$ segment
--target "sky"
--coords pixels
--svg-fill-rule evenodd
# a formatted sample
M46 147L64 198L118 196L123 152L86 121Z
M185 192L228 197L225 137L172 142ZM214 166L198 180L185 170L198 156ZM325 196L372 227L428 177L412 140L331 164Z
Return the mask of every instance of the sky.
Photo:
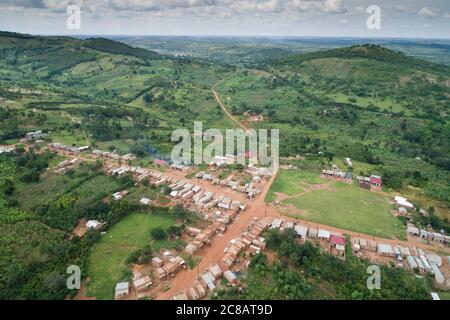
M450 38L450 0L268 0L0 0L0 30L34 34L50 35L206 35L229 36L264 36L361 37L424 38ZM69 16L67 12L68 5L77 5L80 9L80 29L69 29L66 22ZM374 6L380 9L379 28L367 27L367 20L374 12L367 13L368 8ZM376 20L371 19L372 27Z

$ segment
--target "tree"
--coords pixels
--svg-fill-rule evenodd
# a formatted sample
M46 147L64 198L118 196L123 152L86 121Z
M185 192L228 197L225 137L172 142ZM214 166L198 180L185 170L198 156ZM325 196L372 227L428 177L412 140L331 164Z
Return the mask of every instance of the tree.
M166 239L167 235L166 231L163 229L159 227L154 229L151 232L151 237L155 240L162 240Z

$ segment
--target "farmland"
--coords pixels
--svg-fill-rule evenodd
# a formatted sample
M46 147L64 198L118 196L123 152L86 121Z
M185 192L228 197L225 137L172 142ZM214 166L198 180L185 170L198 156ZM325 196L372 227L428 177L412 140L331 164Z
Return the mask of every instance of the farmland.
M126 260L132 252L143 247L147 244L151 244L154 250L170 247L170 243L164 240L151 242L150 235L151 230L159 227L166 229L175 222L171 217L147 214L133 213L124 218L107 232L98 243L94 245L92 253L89 262L89 271L90 279L87 289L87 295L101 299L113 299L115 283L124 280L128 280Z

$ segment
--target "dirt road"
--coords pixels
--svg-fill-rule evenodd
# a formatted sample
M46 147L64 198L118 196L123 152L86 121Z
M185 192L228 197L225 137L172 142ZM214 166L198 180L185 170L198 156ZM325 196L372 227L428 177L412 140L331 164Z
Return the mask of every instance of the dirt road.
M210 247L207 247L198 253L203 257L198 266L198 267L192 270L184 270L176 274L173 280L173 284L169 290L160 294L156 299L160 300L171 299L175 294L192 286L197 279L198 273L203 273L210 267L220 261L224 255L224 249L229 246L230 240L236 238L245 231L247 227L251 224L255 217L260 218L265 217L265 209L266 205L264 199L272 184L276 176L275 173L265 185L262 192L255 201L252 202L249 208L238 217L229 227L223 236L218 236L213 239Z
M246 131L248 131L248 128L245 126L234 117L226 108L220 97L217 92L216 89L217 84L224 80L225 79L222 79L214 84L211 89L216 101L217 101L220 106L226 115L234 122L240 127Z

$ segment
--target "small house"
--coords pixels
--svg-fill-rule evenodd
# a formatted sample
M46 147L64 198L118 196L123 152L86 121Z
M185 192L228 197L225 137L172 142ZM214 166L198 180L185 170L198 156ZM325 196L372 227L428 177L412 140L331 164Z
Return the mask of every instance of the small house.
M395 255L394 251L391 245L387 244L378 244L378 254L385 256L394 257Z
M408 235L417 236L419 236L420 233L418 228L417 227L409 226L408 225L407 230Z
M319 229L318 234L318 238L321 240L329 241L331 236L331 233L329 231L325 230Z
M231 271L230 270L226 270L223 274L224 277L229 283L234 284L237 282L237 278L235 274Z
M115 289L115 299L120 299L125 297L129 295L129 282L124 282L120 283L117 283Z
M152 203L151 199L147 198L143 197L145 198L141 198L140 201L140 203L147 206L151 204Z
M148 276L144 276L146 277L143 277L134 281L133 284L133 285L138 292L147 291L150 287L152 284L151 278Z
M92 229L97 230L101 228L103 224L96 220L89 220L86 224L87 229L91 230Z

